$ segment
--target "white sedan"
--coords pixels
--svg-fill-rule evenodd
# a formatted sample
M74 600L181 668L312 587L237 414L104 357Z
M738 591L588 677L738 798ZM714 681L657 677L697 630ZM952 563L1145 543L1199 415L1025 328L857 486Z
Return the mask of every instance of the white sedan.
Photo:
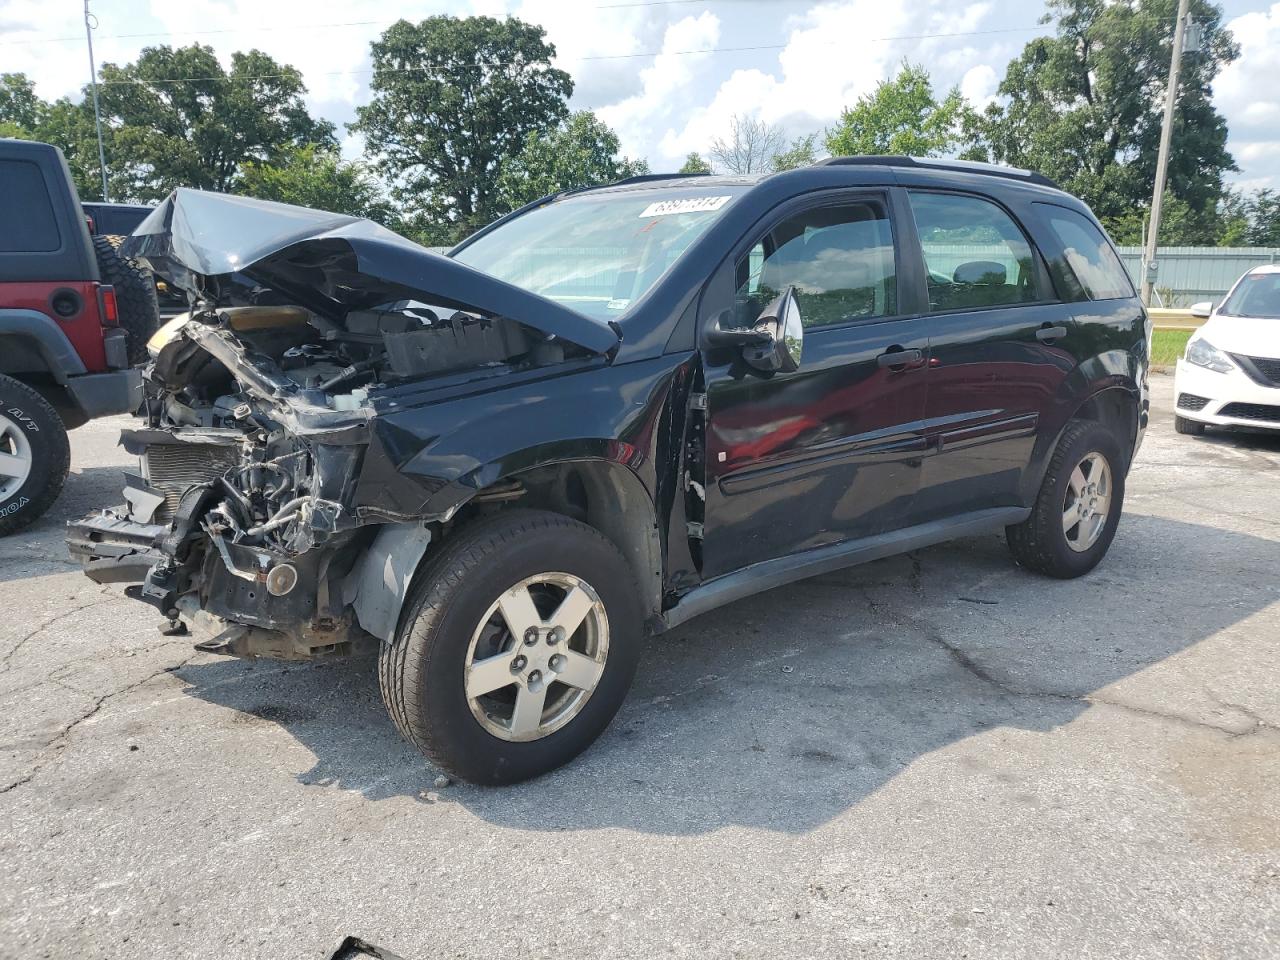
M1280 430L1280 264L1256 267L1242 276L1219 306L1203 302L1190 307L1193 315L1207 320L1189 340L1184 357L1177 362L1175 383L1176 403L1175 427L1179 433L1201 435L1207 426L1262 428Z

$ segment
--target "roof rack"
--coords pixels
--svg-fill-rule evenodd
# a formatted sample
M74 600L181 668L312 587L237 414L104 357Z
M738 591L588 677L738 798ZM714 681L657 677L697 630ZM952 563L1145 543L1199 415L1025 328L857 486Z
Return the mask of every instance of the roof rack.
M815 166L860 166L867 165L944 170L981 174L1032 183L1061 190L1057 183L1042 174L1021 168L975 161L939 158L917 158L901 155L868 155L864 156L832 157L816 162Z
M708 176L711 174L704 172L694 172L684 173L674 172L672 173L652 173L635 175L596 186L606 186L610 187L631 184L674 179L681 179L692 177Z

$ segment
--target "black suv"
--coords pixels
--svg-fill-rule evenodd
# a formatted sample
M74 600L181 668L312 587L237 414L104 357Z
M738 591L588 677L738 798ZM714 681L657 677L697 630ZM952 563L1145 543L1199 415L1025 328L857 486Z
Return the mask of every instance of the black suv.
M153 278L143 266L120 255L121 236L91 236L67 165L59 149L44 143L0 139L0 535L11 533L36 520L57 498L69 470L68 430L98 416L134 411L140 403L140 374L130 364L146 357L145 344L159 317Z
M885 157L837 160L767 177L646 177L531 203L440 257L365 221L192 191L176 191L136 232L126 248L201 300L148 369L147 425L122 438L144 465L119 511L89 517L72 529L71 548L95 580L141 580L129 590L165 613L167 631L200 630L199 648L223 654L306 659L377 647L382 694L397 728L446 771L472 781L504 784L554 769L591 744L615 714L634 675L641 639L732 600L802 577L964 535L1004 530L1016 561L1048 576L1079 577L1100 561L1117 530L1127 472L1146 425L1149 322L1110 243L1087 207L1035 174L1004 168Z

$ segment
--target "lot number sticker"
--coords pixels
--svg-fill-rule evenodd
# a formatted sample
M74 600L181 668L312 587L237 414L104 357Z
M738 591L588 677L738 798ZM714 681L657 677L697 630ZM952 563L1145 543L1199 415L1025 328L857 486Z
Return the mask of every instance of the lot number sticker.
M719 196L658 201L650 204L638 215L642 219L678 214L696 212L708 212L717 211L732 198L728 196Z

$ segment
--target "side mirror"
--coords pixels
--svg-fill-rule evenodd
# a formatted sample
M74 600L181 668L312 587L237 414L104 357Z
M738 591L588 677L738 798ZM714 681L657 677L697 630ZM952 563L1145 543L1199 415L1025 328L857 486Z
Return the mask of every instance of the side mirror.
M751 367L766 372L791 372L797 369L801 359L803 340L803 326L794 287L789 286L785 291L766 306L752 327L741 329L726 329L721 326L719 316L714 319L704 338L709 345L735 347L741 350L745 362Z
M1190 306L1189 311L1192 317L1199 319L1207 319L1211 316L1214 306L1212 302L1206 301L1193 304Z

